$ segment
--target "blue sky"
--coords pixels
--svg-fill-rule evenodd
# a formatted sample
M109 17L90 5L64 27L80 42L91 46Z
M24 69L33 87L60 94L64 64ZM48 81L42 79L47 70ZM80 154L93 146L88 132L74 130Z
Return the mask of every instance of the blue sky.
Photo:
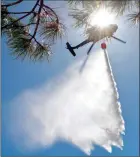
M6 129L8 124L7 115L9 102L11 101L21 93L25 90L33 88L37 88L48 81L60 75L62 75L66 68L70 66L77 60L81 57L85 56L86 46L79 51L82 52L77 55L77 58L73 58L68 52L65 48L65 43L67 39L71 43L76 44L82 40L81 34L82 30L75 30L70 26L71 20L66 19L67 12L65 8L65 3L61 2L57 2L58 6L61 6L64 10L60 10L66 13L60 15L65 22L69 28L68 35L62 42L58 41L56 45L54 45L53 49L55 53L52 58L51 62L49 63L46 61L34 63L30 61L25 60L25 61L16 60L10 55L10 51L5 42L5 38L2 39L2 147L1 151L3 156L13 156L30 155L34 156L61 155L73 155L85 156L86 154L81 151L70 143L62 142L58 142L49 148L40 148L37 150L31 151L22 151L18 150L14 143L12 139L7 133ZM139 119L139 81L138 83L139 77L139 27L131 27L127 22L126 24L123 18L117 21L120 30L115 35L127 41L126 46L114 40L108 46L108 50L110 61L112 66L113 72L117 85L120 97L120 101L122 105L122 112L126 127L125 136L123 136L124 143L124 147L122 151L117 148L113 148L113 152L111 154L102 148L97 146L91 155L98 156L138 156L139 154L138 150L139 146L139 133L138 129ZM25 2L23 6L30 7L33 2ZM95 46L94 51L100 47L100 42ZM52 6L54 2L52 0L51 4ZM17 10L22 8L21 5Z

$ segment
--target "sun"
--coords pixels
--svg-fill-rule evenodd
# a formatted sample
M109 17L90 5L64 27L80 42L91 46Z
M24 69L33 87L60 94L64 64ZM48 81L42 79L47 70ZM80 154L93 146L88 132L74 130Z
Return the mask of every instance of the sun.
M95 14L96 13L91 14L89 21L90 25L97 25L101 27L104 27L110 24L113 24L115 20L115 16L111 13L105 9L101 9Z

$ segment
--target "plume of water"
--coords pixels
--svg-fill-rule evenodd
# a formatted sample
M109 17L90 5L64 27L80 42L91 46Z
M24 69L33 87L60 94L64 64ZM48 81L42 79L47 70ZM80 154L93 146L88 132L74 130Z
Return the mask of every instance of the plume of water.
M82 65L82 73L79 73L79 69L81 68L81 64L83 64L83 60L80 60L75 63L64 72L64 74L48 82L38 89L28 90L22 93L16 98L11 103L9 121L11 125L8 126L11 134L17 145L28 148L46 147L51 145L59 140L64 140L70 142L78 147L84 152L90 156L91 151L95 145L99 145L105 149L110 152L112 151L111 146L113 145L122 148L123 144L123 141L121 136L124 132L124 121L122 117L121 107L118 98L118 94L116 86L107 54L107 52L100 51L95 52L90 54L90 58L86 59L86 64ZM19 142L20 138L24 139Z

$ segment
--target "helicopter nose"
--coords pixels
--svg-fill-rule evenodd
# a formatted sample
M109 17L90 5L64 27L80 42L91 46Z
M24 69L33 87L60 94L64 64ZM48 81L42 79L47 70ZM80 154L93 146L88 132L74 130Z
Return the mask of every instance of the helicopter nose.
M118 25L116 24L111 24L110 27L114 32L116 32L118 28Z
M116 31L118 29L118 25L115 25Z
M118 29L118 25L116 24L114 24L113 27L115 31Z

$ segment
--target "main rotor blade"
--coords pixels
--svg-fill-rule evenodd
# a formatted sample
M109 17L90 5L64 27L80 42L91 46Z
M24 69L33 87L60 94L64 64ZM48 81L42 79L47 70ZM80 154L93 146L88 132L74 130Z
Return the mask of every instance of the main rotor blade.
M127 43L126 42L114 36L110 36L113 38L123 43Z
M89 54L91 50L94 45L94 43L92 43L92 44L87 52L87 54Z

